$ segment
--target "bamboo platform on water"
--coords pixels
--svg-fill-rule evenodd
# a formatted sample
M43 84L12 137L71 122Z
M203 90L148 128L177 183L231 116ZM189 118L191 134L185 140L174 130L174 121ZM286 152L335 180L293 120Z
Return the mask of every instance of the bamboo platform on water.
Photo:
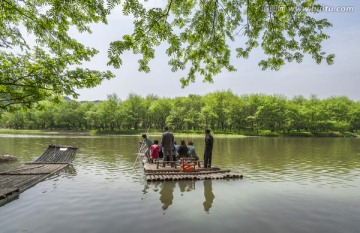
M49 145L47 150L43 154L43 155L33 162L23 165L14 169L3 172L0 173L0 206L5 203L17 196L22 192L47 178L57 172L69 166L73 159L75 155L78 148L73 146L53 145Z
M193 180L216 179L238 178L242 179L243 175L226 170L222 170L219 168L214 167L210 168L203 168L202 161L196 162L192 170L187 172L181 171L182 162L177 161L164 164L162 160L157 161L153 163L150 163L144 153L140 152L137 156L139 157L142 162L144 169L146 180L147 182L156 181L162 181Z

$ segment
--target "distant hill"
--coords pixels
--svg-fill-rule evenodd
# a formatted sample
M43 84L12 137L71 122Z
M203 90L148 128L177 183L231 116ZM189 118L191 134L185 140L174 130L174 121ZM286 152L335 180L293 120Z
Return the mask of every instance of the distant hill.
M84 103L91 102L95 103L99 103L104 101L102 100L86 101L86 100L84 101L79 101L77 102ZM73 99L69 98L71 97L65 96L62 98L67 101L71 101Z

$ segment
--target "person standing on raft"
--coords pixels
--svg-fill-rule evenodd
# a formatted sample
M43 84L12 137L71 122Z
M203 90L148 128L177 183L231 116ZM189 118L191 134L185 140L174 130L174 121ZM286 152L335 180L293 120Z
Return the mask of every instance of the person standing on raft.
M163 165L165 168L165 162L169 161L173 161L172 154L173 154L172 152L174 145L174 137L172 133L170 132L168 127L164 127L164 131L165 131L162 137L162 141L161 141L163 153L164 153L164 157L163 159L164 163ZM172 164L171 162L171 166L175 166Z
M212 134L211 136L210 131L211 130L207 129L205 131L205 142L204 159L204 167L207 168L211 168L212 155L213 145L214 140Z
M140 151L144 150L146 147L145 154L149 161L150 157L150 146L152 145L152 141L151 140L147 135L148 134L143 133L145 134L142 134L143 141L143 145L140 149Z

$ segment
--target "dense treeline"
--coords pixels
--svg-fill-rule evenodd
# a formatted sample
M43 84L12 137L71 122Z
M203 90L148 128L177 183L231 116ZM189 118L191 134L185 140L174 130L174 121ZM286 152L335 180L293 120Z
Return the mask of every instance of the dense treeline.
M109 95L106 101L81 103L73 100L64 100L57 104L47 101L41 102L41 107L13 112L5 112L1 114L0 127L18 129L45 129L54 130L58 129L75 130L83 130L114 131L143 129L160 130L166 125L170 126L173 131L201 131L205 128L209 128L215 131L251 134L262 132L285 133L309 132L313 133L330 132L354 132L360 130L360 102L353 101L346 97L333 97L325 99L320 99L315 96L308 98L297 96L291 99L278 95L271 95L255 94L238 96L230 91L219 91L202 96L198 95L190 95L186 97L166 98L150 95L143 97L134 93L129 94L128 98L122 101L115 94Z

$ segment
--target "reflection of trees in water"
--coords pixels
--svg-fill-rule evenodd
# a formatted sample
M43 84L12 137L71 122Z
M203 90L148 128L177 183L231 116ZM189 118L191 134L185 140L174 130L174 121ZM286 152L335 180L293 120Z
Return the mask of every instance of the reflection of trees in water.
M163 204L162 209L165 210L173 203L173 199L174 197L173 193L175 186L176 183L174 182L163 182L162 187L160 193L160 200L162 204Z
M204 210L204 212L205 210L208 214L211 207L212 207L213 201L215 197L215 196L212 191L212 180L208 179L210 180L204 180L203 185L204 183L204 193L205 201L203 202Z

